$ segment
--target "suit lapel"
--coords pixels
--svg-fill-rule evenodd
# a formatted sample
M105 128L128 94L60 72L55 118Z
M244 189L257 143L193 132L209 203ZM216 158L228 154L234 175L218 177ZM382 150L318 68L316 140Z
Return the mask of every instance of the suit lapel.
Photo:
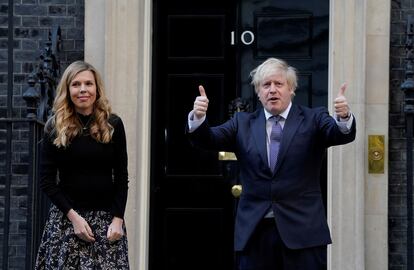
M267 168L268 166L267 155L266 134L266 122L264 114L263 109L260 109L257 114L255 118L251 119L252 134L261 158L264 164L265 162L266 166Z
M286 154L290 144L298 128L303 120L303 116L301 111L298 106L293 105L285 122L285 124L283 128L283 133L276 165L274 172L275 173L277 172Z

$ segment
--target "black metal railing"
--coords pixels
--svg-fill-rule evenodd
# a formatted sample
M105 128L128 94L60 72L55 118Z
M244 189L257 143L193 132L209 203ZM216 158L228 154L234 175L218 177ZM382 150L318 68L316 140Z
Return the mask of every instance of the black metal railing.
M13 162L14 148L19 143L24 145L27 150L27 185L27 203L26 226L26 248L25 269L33 269L36 257L49 207L49 201L40 189L38 181L39 167L40 143L43 135L43 131L45 122L50 115L53 101L58 80L60 75L59 62L57 56L60 49L61 39L61 32L60 27L56 27L49 33L49 37L45 47L40 57L40 62L37 68L28 78L28 87L24 93L22 98L26 101L27 107L27 113L25 117L17 118L8 114L6 118L0 118L0 126L5 129L5 161L4 212L3 228L2 265L3 269L9 269L10 264L9 259L11 239L10 235L11 207L11 203L12 187L11 183L14 176ZM26 134L17 138L13 135L19 132ZM8 110L13 110L10 104Z

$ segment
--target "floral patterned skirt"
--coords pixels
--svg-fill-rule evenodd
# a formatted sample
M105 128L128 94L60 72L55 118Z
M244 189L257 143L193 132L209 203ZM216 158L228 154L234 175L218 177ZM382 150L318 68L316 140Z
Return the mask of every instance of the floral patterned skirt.
M124 235L120 240L110 243L106 237L108 228L112 221L112 216L109 212L103 211L77 211L88 223L91 228L95 238L95 242L91 243L86 242L80 239L74 234L74 230L71 222L57 207L52 204L46 224L37 256L35 270L93 270L109 270L118 269L129 270L127 238L124 224Z

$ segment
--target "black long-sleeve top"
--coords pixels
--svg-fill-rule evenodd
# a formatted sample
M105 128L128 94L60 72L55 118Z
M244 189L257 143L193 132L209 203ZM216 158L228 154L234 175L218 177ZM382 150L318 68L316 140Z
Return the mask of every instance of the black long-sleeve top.
M74 138L68 147L58 147L53 144L54 137L53 132L45 132L42 144L40 167L40 186L54 204L66 215L70 209L100 210L109 211L112 215L120 218L124 218L128 188L127 154L125 130L122 120L117 115L111 115L109 122L114 128L114 130L111 142L105 144L98 142L90 136L88 131ZM78 114L82 123L87 125L90 116L85 116Z

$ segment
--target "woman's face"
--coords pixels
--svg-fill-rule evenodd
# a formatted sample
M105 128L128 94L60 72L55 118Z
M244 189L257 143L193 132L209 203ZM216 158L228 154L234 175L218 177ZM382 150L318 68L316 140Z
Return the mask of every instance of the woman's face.
M80 113L84 115L88 115L93 112L94 104L96 100L97 89L94 75L91 71L87 70L78 73L71 82L69 86L70 97L75 107L76 112Z

